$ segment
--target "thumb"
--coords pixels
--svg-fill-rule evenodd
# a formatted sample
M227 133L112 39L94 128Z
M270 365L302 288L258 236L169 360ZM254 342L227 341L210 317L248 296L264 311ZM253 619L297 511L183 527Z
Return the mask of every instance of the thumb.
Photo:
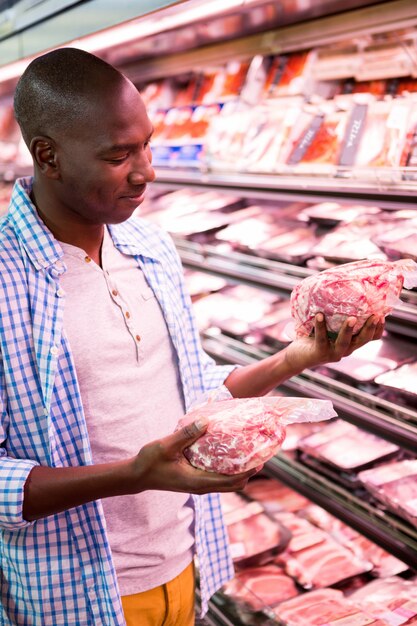
M209 422L207 418L200 418L195 421L185 425L174 434L176 444L178 444L184 448L189 446L200 437L204 434L207 429Z

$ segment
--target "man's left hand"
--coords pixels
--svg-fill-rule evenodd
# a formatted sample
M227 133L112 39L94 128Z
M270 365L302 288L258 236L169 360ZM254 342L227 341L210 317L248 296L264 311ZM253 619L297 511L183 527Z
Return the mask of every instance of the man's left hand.
M319 313L315 319L315 330L313 336L296 338L287 348L285 356L288 365L291 370L300 372L304 369L317 366L325 363L338 361L345 356L349 356L352 352L370 341L380 339L384 330L384 319L374 315L369 318L358 334L353 335L353 328L356 322L356 317L349 317L342 326L335 341L329 339L323 314Z

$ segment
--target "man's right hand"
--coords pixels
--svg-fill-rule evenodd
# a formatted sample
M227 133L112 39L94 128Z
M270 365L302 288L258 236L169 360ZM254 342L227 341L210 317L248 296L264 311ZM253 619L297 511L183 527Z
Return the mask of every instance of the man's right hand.
M112 463L67 467L58 467L36 466L31 470L24 487L23 516L25 520L31 521L69 509L97 499L137 493L148 490L172 491L199 494L240 490L245 486L249 478L262 468L231 476L202 471L191 466L183 454L183 450L204 434L207 426L193 423L184 427L173 434L145 445L135 457Z
M202 494L212 492L223 492L240 490L244 488L250 477L257 473L263 466L232 476L211 472L207 472L193 467L183 454L184 450L204 434L207 428L207 423L198 421L185 426L171 435L145 445L134 460L134 472L138 474L136 483L139 491L151 490L158 490Z

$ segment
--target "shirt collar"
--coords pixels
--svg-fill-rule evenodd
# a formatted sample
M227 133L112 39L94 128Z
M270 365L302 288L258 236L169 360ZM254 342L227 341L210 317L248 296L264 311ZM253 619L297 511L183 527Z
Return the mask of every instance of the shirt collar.
M15 183L12 193L8 216L10 222L13 226L30 259L37 270L52 266L63 258L63 251L59 243L40 218L30 198L33 182L33 177L19 178ZM155 234L153 229L145 220L135 217L121 224L115 225L109 225L109 231L116 247L126 254L134 256L138 255L158 260L159 256L155 242Z
M33 177L19 178L15 183L12 193L8 216L9 221L13 226L18 237L25 249L30 259L37 270L49 267L57 262L64 256L61 247L52 234L40 218L33 203L31 201L29 195L32 189L33 181Z

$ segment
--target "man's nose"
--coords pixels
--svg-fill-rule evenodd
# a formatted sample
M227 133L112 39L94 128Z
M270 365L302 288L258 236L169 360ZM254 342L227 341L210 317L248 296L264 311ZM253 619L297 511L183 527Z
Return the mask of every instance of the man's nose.
M146 183L150 183L154 181L156 176L154 169L151 163L151 159L145 154L143 154L135 160L131 170L128 175L129 183L133 185L138 185Z

